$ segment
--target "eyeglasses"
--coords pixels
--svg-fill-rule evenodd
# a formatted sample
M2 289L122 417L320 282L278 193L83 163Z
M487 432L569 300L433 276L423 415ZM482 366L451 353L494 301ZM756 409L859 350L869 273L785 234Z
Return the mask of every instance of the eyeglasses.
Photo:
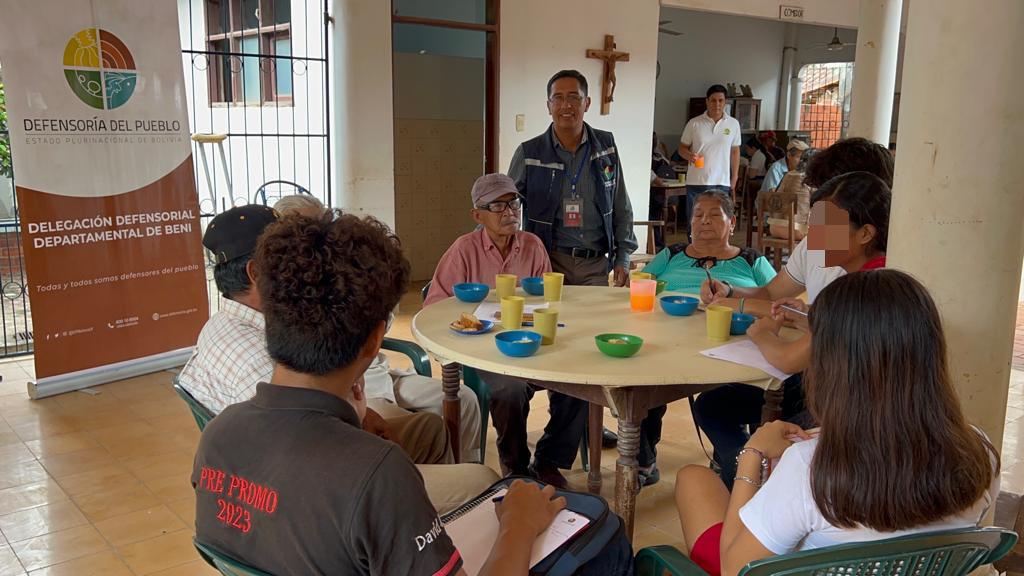
M578 94L573 93L566 96L561 95L563 94L557 94L550 97L549 102L557 106L560 106L567 101L570 106L577 107L581 105L584 99L584 97Z
M387 334L390 330L392 326L395 316L393 312L389 312L389 315L386 324L385 334Z
M493 201L487 204L475 207L479 210L486 210L493 213L502 213L510 209L513 211L518 211L521 207L521 200L517 198L509 201Z

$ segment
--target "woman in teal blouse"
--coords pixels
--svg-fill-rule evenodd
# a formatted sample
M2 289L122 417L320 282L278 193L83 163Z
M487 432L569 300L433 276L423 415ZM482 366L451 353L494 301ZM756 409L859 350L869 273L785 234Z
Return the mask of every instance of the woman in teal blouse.
M750 287L764 286L775 277L776 272L765 258L753 249L735 247L728 243L736 224L732 202L724 193L716 191L707 191L697 196L691 221L692 244L676 244L663 250L642 271L653 274L657 279L667 281L666 290L695 294L699 294L701 285L706 278L705 265L714 265L710 268L711 276L729 286ZM656 446L660 439L663 418L667 406L659 406L650 409L647 416L641 423L638 459L640 486L646 486L659 482L660 474L656 464Z
M677 244L663 249L642 271L655 275L656 279L667 281L666 290L699 295L702 282L706 279L705 266L709 266L712 277L728 285L740 287L757 287L766 285L775 277L776 272L767 259L751 248L741 248L730 245L729 240L737 223L731 201L724 193L708 190L697 197L691 221L692 240L691 244Z

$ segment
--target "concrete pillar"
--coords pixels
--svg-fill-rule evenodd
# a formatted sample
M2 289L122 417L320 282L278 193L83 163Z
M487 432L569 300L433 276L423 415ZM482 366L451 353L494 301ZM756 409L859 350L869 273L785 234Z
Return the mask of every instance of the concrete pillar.
M803 82L799 76L799 71L795 71L793 76L790 81L792 86L791 90L790 109L788 117L789 122L788 127L789 130L800 130L801 115L802 95Z
M885 145L889 142L898 55L902 0L861 0L856 52L852 106L848 136L860 136Z
M940 308L949 347L952 376L969 420L983 428L997 447L1002 441L1024 241L1024 196L1020 189L1019 143L1024 139L1024 118L1019 97L1024 91L1024 78L1019 73L1024 57L1024 43L1019 42L1019 31L1024 25L1024 3L1019 0L989 0L984 10L959 0L930 0L924 10L912 10L907 32L900 115L900 129L888 251L888 265L911 273L927 286Z
M335 152L335 206L360 215L372 215L395 228L394 165L394 144L391 7L389 2L374 0L333 0L334 25L332 30L333 56L332 116L333 124L332 145Z
M798 31L795 24L787 23L785 28L782 67L780 75L776 125L776 129L786 129L789 125L789 116L791 111L792 87L791 79L795 72L795 67L798 38Z

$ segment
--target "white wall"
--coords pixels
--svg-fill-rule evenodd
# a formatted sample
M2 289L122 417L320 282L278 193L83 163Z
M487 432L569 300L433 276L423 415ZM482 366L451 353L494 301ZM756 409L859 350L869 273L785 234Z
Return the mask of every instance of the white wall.
M772 2L768 0L662 0L662 4L667 7L672 7L777 20L779 16L779 7L782 2ZM804 7L804 23L837 26L856 27L859 16L859 0L795 0L784 3L787 5Z
M333 0L332 13L335 19L332 51L333 143L336 162L336 205L357 214L373 215L393 228L395 224L394 124L393 116L392 47L392 29L390 17L390 2L375 0Z
M758 19L669 8L661 8L661 20L672 20L664 27L683 33L679 36L659 34L658 59L661 64L661 74L657 81L655 116L655 128L664 141L677 140L686 122L690 97L704 97L711 84L750 84L754 97L761 99L760 130L775 127L779 80L784 42L784 23Z
M561 69L575 68L587 77L593 102L584 119L594 127L613 132L620 152L627 187L636 219L646 219L649 187L651 134L653 124L659 9L658 0L560 0L554 14L550 0L518 0L502 3L499 151L499 168L506 172L516 147L522 142L546 130L551 121L546 108L546 84L551 75ZM602 47L605 33L614 35L619 50L630 52L630 61L616 66L617 86L609 116L600 116L600 96L601 61L585 58L585 49ZM525 131L515 132L515 120L517 114L525 114ZM637 228L637 235L642 247L646 238L644 228Z
M442 120L471 120L482 121L484 117L485 64L483 59L477 58L396 52L393 56L394 62L394 115L399 118L435 119Z

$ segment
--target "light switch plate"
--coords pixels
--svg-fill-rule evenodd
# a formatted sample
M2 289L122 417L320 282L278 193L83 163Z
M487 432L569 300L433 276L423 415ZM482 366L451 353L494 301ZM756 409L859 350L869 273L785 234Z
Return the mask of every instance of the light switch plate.
M525 114L517 114L515 122L516 132L523 132L525 129Z

